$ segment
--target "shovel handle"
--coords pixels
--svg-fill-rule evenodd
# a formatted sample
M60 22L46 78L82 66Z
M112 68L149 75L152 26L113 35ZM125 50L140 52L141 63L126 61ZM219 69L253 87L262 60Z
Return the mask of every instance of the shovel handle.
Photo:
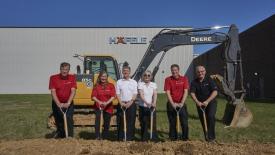
M182 108L183 107L179 107L175 108L175 110L177 115L176 120L177 118L176 122L176 126L177 134L179 134L180 130L180 120L179 113Z
M68 138L68 131L67 120L66 113L63 114L64 123L65 137Z
M127 125L126 122L127 124L126 119L126 107L125 109L123 108L122 107L123 115L124 129L124 141L128 140L127 139Z
M66 109L65 113L62 109L61 107L60 110L63 114L64 127L65 133L65 137L68 138L68 130L67 119L66 114L68 109Z
M204 120L204 124L206 133L208 132L207 122L205 113L203 113Z
M177 121L176 126L177 130L177 134L179 134L180 128L180 122L179 111L177 111Z
M151 109L150 122L150 139L154 138L153 137L153 116L155 109L154 107L152 111Z
M207 123L205 111L205 108L200 107L201 111L203 112L204 126L206 134L207 136L208 130Z
M100 138L102 136L103 126L103 111L100 107Z

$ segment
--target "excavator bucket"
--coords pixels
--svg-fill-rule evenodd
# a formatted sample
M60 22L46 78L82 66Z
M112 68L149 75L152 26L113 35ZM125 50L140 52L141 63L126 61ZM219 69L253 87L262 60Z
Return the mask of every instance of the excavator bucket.
M243 128L248 127L251 123L253 119L253 116L251 112L246 106L243 100L239 100L237 99L233 105L228 105L233 107L231 108L227 108L225 111L225 116L228 114L233 113L233 116L231 117L224 117L224 121L227 124L229 124L229 127L234 127ZM230 125L229 123L230 121Z
M228 89L227 85L222 76L217 74L218 75L211 75L210 77L214 80L222 94L226 94L226 95L228 98L228 102L226 106L223 118L223 122L228 126L225 127L236 127L243 128L248 127L251 123L253 119L253 116L251 112L247 107L242 97L239 99L235 98L235 96L233 92ZM234 101L230 99L234 98Z

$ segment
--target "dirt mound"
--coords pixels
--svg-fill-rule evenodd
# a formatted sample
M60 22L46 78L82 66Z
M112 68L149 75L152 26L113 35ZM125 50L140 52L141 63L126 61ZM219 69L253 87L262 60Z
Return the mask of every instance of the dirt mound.
M127 148L130 153L142 153L148 151L152 148L152 144L151 143L143 142L137 142L135 143L131 143Z
M59 154L63 155L67 154L86 155L92 155L131 154L184 154L188 155L195 154L275 154L275 144L261 144L252 142L248 143L209 143L198 141L192 141L184 142L180 141L170 142L171 141L154 143L152 142L119 142L90 140L76 139L64 139L60 140L50 139L27 139L29 140L11 141L0 141L0 154L10 155L11 154L48 154L50 155L55 154Z

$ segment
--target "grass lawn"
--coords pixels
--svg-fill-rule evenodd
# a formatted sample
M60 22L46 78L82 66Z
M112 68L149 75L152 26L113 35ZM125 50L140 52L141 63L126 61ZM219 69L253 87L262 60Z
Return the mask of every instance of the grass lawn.
M0 139L15 139L38 138L42 138L46 135L52 132L51 130L46 128L47 122L47 117L51 110L51 99L50 95L0 95ZM248 128L240 129L233 129L229 128L225 129L223 124L218 120L221 120L223 115L225 104L225 99L218 99L218 108L216 117L217 119L216 128L217 140L221 142L244 142L248 141L267 142L275 143L275 105L274 101L250 101L246 102L249 108L252 112L254 116L254 119L252 123ZM166 95L160 94L158 98L157 117L157 124L160 138L165 140L168 136L168 121L166 111ZM202 128L200 124L195 106L190 97L187 101L189 116L189 131L191 140L203 140ZM93 129L87 127L85 128L77 128L76 131L75 137L82 137L80 131L92 134Z

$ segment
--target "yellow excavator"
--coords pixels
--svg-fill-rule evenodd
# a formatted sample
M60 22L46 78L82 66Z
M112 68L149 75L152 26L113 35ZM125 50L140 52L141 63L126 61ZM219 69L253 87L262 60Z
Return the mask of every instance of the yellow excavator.
M152 74L154 78L157 73L160 65L166 53L171 49L178 46L187 45L210 44L223 44L225 47L221 58L224 63L222 66L217 66L218 70L223 70L223 76L217 74L211 76L216 82L220 89L221 94L225 96L228 102L224 114L223 120L227 127L247 127L252 121L253 117L250 111L244 103L245 91L243 84L243 74L241 56L241 51L239 43L239 34L238 29L234 24L230 26L217 27L195 28L182 30L180 29L162 29L150 42L150 44L135 72L132 77L134 80L139 81L143 72L148 68L151 63L158 54L162 53L162 54ZM74 101L77 114L78 109L82 109L81 113L86 110L89 114L94 103L91 99L92 88L96 81L98 74L101 70L106 70L109 75L109 82L114 83L120 78L119 64L117 63L116 59L111 56L81 55L76 54L75 57L83 61L83 71L81 74L80 66L77 66L77 87L78 87ZM91 119L89 118L85 121L85 119L76 114L74 117L75 123L77 126L77 122L87 122L91 125ZM223 28L229 29L227 33L218 31L218 29L225 29ZM111 124L116 125L116 121L113 120ZM113 105L118 105L117 99ZM211 61L217 61L216 59Z
M100 71L103 70L107 71L108 75L109 75L108 80L111 83L115 84L116 82L120 77L120 75L118 67L119 67L117 62L116 59L111 56L107 56L97 55L99 56L93 55L84 55L82 56L77 54L73 56L83 61L83 73L81 73L80 66L77 66L77 72L76 76L77 82L77 87L76 94L74 99L74 103L76 107L81 106L93 106L95 102L91 100L91 97L92 89L97 80L97 77ZM113 104L117 105L118 101L116 99Z

